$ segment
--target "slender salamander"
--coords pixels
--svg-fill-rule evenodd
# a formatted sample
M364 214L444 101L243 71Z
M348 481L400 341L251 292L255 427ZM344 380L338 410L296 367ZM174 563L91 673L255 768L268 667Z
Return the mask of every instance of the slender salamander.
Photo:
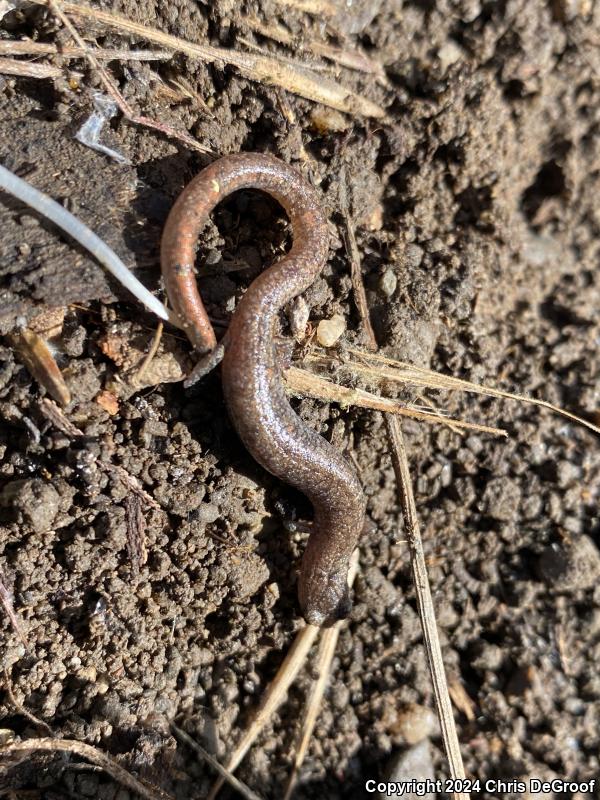
M191 181L178 198L165 225L161 247L161 264L169 299L195 348L205 355L203 372L222 360L222 378L225 400L230 417L245 447L267 471L305 493L314 507L314 523L301 565L299 580L299 599L303 614L308 623L327 626L348 614L350 606L347 578L349 561L365 522L365 502L358 476L346 458L317 433L307 427L291 408L283 387L282 370L275 344L280 312L287 303L308 288L326 264L329 242L327 223L315 191L296 170L273 156L255 153L229 155L212 163ZM219 346L198 291L195 276L195 249L198 237L216 204L239 189L258 189L277 199L288 215L293 233L293 246L287 255L258 276L243 295L230 322L228 331Z

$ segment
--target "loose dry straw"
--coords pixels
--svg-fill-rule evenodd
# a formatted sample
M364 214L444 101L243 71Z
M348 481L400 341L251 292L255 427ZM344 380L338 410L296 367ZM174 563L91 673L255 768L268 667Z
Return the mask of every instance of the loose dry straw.
M266 723L286 696L289 689L303 665L314 642L320 631L319 627L307 624L300 630L287 654L281 667L276 676L262 697L261 703L251 724L242 736L241 740L227 759L225 769L231 773L236 769ZM221 776L213 786L206 800L214 800L226 780Z
M506 399L510 399L548 409L570 420L578 423L600 435L600 428L587 420L546 401L481 385L443 374L427 369L372 353L368 353L354 348L348 348L347 352L364 360L376 361L389 367L374 367L354 361L346 366L354 372L360 372L374 377L407 383L426 388L445 390L454 390ZM323 356L315 356L307 360L317 360Z
M401 503L405 518L413 576L423 634L427 652L444 745L452 778L464 779L465 775L445 673L422 543L418 518L404 442L399 421L396 417L386 413L385 419L391 446L392 459ZM454 800L469 800L469 793L454 792Z
M61 68L46 64L41 64L8 58L0 58L0 74L38 79L57 78L62 76L63 72Z
M263 695L258 711L233 752L229 755L225 769L229 774L235 770L270 718L286 696L289 689L305 662L316 638L322 629L316 626L307 624L300 630L275 677ZM355 550L352 556L348 572L348 586L353 585L358 569L359 552ZM213 786L206 800L214 800L225 782L226 777L220 777ZM304 724L311 724L312 717L319 709L311 708L310 700ZM315 692L320 692L325 686L321 683L311 694L311 699L314 705ZM337 635L327 637L327 630L322 633L330 640L327 649L337 640ZM320 654L321 664L325 664L322 647ZM332 627L340 631L337 623Z
M507 432L498 428L468 422L406 407L391 399L361 389L344 387L306 370L290 367L284 374L286 385L291 394L306 395L328 402L335 402L343 406L356 406L400 415L431 423L446 424L458 429L473 430L493 435L507 437Z
M310 39L302 42L301 47L338 65L354 70L375 75L381 83L386 79L383 65L370 58L363 52L359 50L340 48L315 39ZM252 31L286 46L297 46L296 38L288 29L275 22L264 23L256 17L249 15L244 15L243 20Z
M159 61L170 60L173 56L172 52L150 50L105 49L99 48L87 48L68 46L57 46L57 44L36 42L27 39L23 40L0 40L0 55L6 56L17 55L55 55L67 59L75 59L86 57L90 49L97 59L105 60ZM28 64L32 62L17 61L21 64ZM62 74L62 70L57 68L58 74Z
M303 717L297 741L293 767L288 782L283 800L289 800L293 794L299 775L321 707L322 700L330 678L331 668L340 632L346 620L338 620L330 627L324 630L322 634L316 661L316 671L317 677L312 686L306 703ZM358 571L359 561L359 552L357 548L353 553L348 572L348 585L352 586Z
M123 16L72 2L61 2L61 8L70 15L94 20L119 31L133 34L148 41L204 62L235 66L248 78L266 84L272 84L298 95L345 112L367 117L382 118L386 113L380 106L342 86L338 82L313 74L310 70L298 68L273 57L257 54L242 53L235 50L194 43L163 32L144 24L134 22ZM49 6L53 0L33 0L38 4Z
M171 723L171 727L176 736L180 739L198 754L204 760L218 772L222 778L226 781L243 796L247 800L261 800L255 793L234 775L223 767L220 763L190 736L183 730L173 723Z

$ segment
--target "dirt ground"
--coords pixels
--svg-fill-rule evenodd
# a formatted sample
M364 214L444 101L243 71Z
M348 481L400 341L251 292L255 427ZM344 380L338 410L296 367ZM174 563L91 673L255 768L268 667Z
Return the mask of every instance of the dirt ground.
M277 0L140 2L120 0L103 7L188 40L246 52L261 51L311 65L386 110L381 120L334 112L284 90L243 77L234 67L176 56L163 62L109 61L120 90L135 109L187 132L215 153L270 151L299 168L321 192L333 235L329 264L305 295L313 324L338 312L348 321L344 344L367 344L352 291L341 201L345 192L355 227L371 318L381 353L462 378L540 397L593 420L599 420L600 269L600 5L589 0L480 2L476 0L342 0L328 21ZM167 328L151 372L137 391L130 381L151 344L157 323L88 256L18 202L0 193L0 413L0 568L27 643L0 616L0 736L27 738L50 735L23 715L20 705L48 725L52 735L94 744L135 774L181 799L205 797L215 775L168 731L173 720L224 761L300 627L295 577L308 533L289 521L311 517L306 499L259 468L239 442L224 411L218 372L186 391L178 379L194 360L190 345ZM478 779L598 778L600 743L600 441L587 429L530 406L456 393L427 394L436 406L465 419L506 428L507 440L409 421L403 422L443 649L467 774ZM293 402L300 417L352 454L364 484L372 526L361 542L353 611L340 637L333 673L296 798L366 797L365 780L385 776L398 752L423 736L431 738L435 776L447 775L439 733L426 711L434 703L382 416L304 399ZM44 56L64 72L52 81L0 76L0 162L63 203L107 241L150 289L160 291L159 238L166 215L182 186L214 157L117 117L103 130L102 141L128 158L124 165L75 141L74 134L92 111L98 76L84 60ZM281 209L258 194L242 193L220 207L198 250L208 273L200 285L212 316L225 323L247 284L286 247L289 235ZM15 798L133 798L106 775L59 756L35 756L0 770L0 795ZM291 763L292 736L310 680L308 668L236 774L263 798L280 798ZM41 386L24 367L10 337L25 323L48 327L48 307L54 308L54 353L74 397L64 413L84 434L75 438L48 419ZM7 12L0 24L0 38L73 45L70 35L47 9L33 6ZM361 50L383 68L380 77L326 61L309 50L310 40ZM87 22L78 26L89 42L105 48L148 48L147 43ZM147 563L127 549L132 517L145 532ZM250 17L292 33L287 46L251 30ZM115 466L136 477L155 504L136 499ZM340 369L334 378L356 384L356 378Z

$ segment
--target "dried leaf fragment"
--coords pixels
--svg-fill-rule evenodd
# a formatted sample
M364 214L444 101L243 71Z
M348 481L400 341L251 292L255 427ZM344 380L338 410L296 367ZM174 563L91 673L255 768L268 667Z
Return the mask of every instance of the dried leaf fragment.
M66 384L62 374L45 340L29 329L24 329L10 336L11 343L17 352L21 360L35 379L44 387L50 396L63 406L69 405L71 398L71 394Z

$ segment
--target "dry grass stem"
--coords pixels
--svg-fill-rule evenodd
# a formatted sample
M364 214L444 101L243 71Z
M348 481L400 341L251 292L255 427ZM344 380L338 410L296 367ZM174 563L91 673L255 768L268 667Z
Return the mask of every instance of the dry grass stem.
M318 16L333 17L339 11L335 3L328 0L275 0L281 5L294 8L299 11Z
M18 60L10 58L0 58L0 74L38 79L58 78L64 73L60 68L46 64L41 64Z
M50 726L44 721L35 716L35 715L24 707L16 698L13 691L11 676L6 668L4 674L5 686L9 700L18 713L26 718L35 726L41 729L50 736L53 736L53 732Z
M173 56L172 52L153 50L133 50L121 49L85 48L69 46L65 47L50 43L36 42L26 39L24 40L0 40L0 56L27 55L37 56L44 55L56 55L66 59L73 59L85 57L90 51L98 60L109 61L113 60L124 61L161 61L170 60ZM30 63L18 61L19 64ZM58 70L60 75L62 70Z
M430 423L450 425L462 430L473 430L492 435L506 437L508 433L501 429L445 417L439 414L431 413L408 408L391 399L380 396L361 389L353 389L339 385L315 374L292 366L284 373L288 390L293 394L310 396L328 402L335 402L345 407L354 406L377 410L408 417Z
M446 426L454 432L456 433L460 433L460 424L458 424L453 420L445 416L443 412L439 411L433 402L428 398L421 395L419 399L424 408L430 409L432 413L443 416L444 417ZM421 410L418 405L413 407L417 410ZM503 431L504 435L506 436L508 432Z
M452 778L464 779L465 775L441 651L430 587L427 572L416 507L405 447L399 420L394 415L386 414L385 418L391 449L391 454L402 508L404 514L417 602L430 669L444 745ZM454 796L455 800L469 800L469 793L456 792Z
M234 750L229 756L226 763L227 772L233 772L237 767L274 712L285 698L290 687L304 663L313 644L321 628L313 625L305 625L298 633L283 662L277 674L263 695L260 705L253 720ZM206 800L214 800L226 780L222 776L214 784Z
M264 84L278 86L292 93L348 113L366 117L381 118L386 114L382 107L342 86L338 82L282 62L270 56L244 53L230 49L198 44L162 32L148 25L134 22L123 16L84 5L71 2L61 2L62 9L71 15L94 21L123 33L133 34L162 48L170 49L207 63L216 63L223 66L232 65L248 78ZM52 4L54 0L35 0L37 4L46 5ZM196 148L201 147L195 142Z
M149 350L132 381L132 386L141 385L144 375L155 356L160 345L164 329L164 325L163 322L159 322L156 330Z
M318 716L325 691L329 682L332 664L340 631L345 621L339 620L329 628L325 629L322 634L315 666L317 677L313 684L309 695L307 699L298 737L295 747L294 762L283 800L289 800L293 794ZM348 575L348 585L352 586L358 570L359 552L357 548L353 554Z
M162 122L141 115L137 115L119 91L108 71L100 63L64 12L62 7L71 12L73 3L59 3L59 0L46 0L40 4L47 5L69 31L80 48L84 51L85 57L98 74L108 93L113 99L124 116L132 123L158 131L169 137L180 141L189 147L204 153L212 153L211 149L204 146L186 132L178 130Z
M395 381L438 390L455 390L516 401L545 408L568 419L584 426L596 433L600 433L600 428L587 420L546 401L477 384L403 362L390 359L374 353L367 353L355 348L347 348L347 352L362 359L362 363L354 361L346 365L354 372L359 372L375 378ZM389 369L384 367L375 367L365 364L363 360L372 360L389 366ZM322 356L309 356L307 360L322 360Z
M132 571L135 576L139 575L141 567L147 563L146 526L146 522L142 510L142 501L138 494L133 492L126 497L125 504L125 511L127 534L127 545L129 557L132 567Z
M218 772L224 780L228 783L247 800L262 800L253 791L226 769L209 753L190 736L183 730L173 723L171 723L171 727L176 736L193 750L204 760Z
M346 171L343 167L340 182L339 198L341 210L345 224L345 240L351 267L351 277L355 300L366 336L368 349L375 352L378 347L374 332L371 324L368 305L362 276L360 255L355 235L353 222L351 218L348 204Z
M274 22L266 23L253 16L248 15L244 17L244 21L251 30L260 35L287 46L299 47L341 66L358 71L374 75L381 80L385 80L385 74L382 65L370 58L364 53L358 50L340 48L314 39L298 42L296 37L285 27Z
M270 53L254 41L238 35L236 42L242 44L254 52L274 60L279 64L290 65L293 69L322 74L326 73L331 70L327 65L321 64L304 62L294 57L281 54L274 54Z
M144 490L137 478L125 470L122 466L113 464L97 457L94 462L101 469L115 476L133 493L139 497L143 504L160 511L160 506L149 493ZM83 437L84 433L70 421L59 406L48 399L44 399L40 404L40 410L53 425L71 438Z
M29 650L29 646L23 632L18 618L14 609L11 593L9 592L4 574L0 567L0 603L4 609L12 628L22 643L26 650Z
M128 772L109 756L91 745L73 740L40 738L27 740L20 742L12 742L0 748L0 760L8 759L13 755L40 752L60 752L82 757L99 767L107 773L116 781L145 800L172 800L171 796L161 790L155 788L151 789Z

